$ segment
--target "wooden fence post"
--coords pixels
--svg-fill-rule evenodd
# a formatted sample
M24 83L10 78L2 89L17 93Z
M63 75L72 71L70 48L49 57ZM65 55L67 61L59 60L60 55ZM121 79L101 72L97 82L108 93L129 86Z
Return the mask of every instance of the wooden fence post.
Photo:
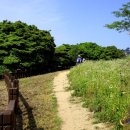
M8 93L8 104L7 109L8 110L0 111L0 130L16 130L16 113L18 106L19 108L18 104L19 88L19 81L13 77L12 78L10 74L5 74L4 77Z
M0 130L4 129L3 128L3 126L1 125L3 125L2 121L3 123L3 118L2 111L0 111Z
M16 108L15 106L16 110L17 111L19 107L19 80L17 79L16 78L13 82L13 88L17 89L16 90L16 93L13 95L16 95Z

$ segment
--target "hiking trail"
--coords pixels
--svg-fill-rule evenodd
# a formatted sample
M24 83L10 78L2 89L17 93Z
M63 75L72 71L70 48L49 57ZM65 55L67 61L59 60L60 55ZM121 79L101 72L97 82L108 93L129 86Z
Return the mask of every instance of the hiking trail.
M92 123L95 121L93 117L93 113L88 110L87 108L83 108L81 102L73 102L71 95L71 91L67 91L66 88L69 87L69 82L67 76L67 75L69 72L69 70L65 71L60 71L58 75L54 78L54 83L53 81L55 95L57 99L58 107L58 112L59 116L63 122L61 128L61 130L110 130L109 126L105 124L101 123L96 124Z

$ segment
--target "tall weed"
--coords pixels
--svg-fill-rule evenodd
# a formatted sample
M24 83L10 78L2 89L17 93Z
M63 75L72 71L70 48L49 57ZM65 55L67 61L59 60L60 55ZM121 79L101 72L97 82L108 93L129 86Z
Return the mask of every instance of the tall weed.
M119 123L122 118L130 112L130 57L125 58L127 59L122 59L106 61L100 60L102 61L87 61L71 69L69 76L71 87L74 91L73 95L82 97L84 104L85 107L89 107L91 111L95 111L95 116L99 118L101 120L100 121L113 123L115 125L116 129L121 129L120 123Z

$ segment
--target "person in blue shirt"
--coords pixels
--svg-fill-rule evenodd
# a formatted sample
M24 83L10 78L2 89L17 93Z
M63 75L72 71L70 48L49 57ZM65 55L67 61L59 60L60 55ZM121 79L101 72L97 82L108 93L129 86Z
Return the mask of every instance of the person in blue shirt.
M76 62L78 64L80 64L82 61L82 59L80 55L78 55Z

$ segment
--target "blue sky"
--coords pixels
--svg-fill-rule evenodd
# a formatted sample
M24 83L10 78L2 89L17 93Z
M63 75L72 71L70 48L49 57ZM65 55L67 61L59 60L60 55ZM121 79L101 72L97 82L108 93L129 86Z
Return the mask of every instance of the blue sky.
M130 1L128 0L0 0L0 21L7 20L14 22L18 20L20 20L28 24L35 25L40 29L43 30L51 30L51 34L54 38L55 40L55 44L58 46L64 44L74 44L86 42L92 42L96 43L101 46L109 46L114 45L118 48L121 49L125 49L126 47L130 47L130 35L128 35L128 32L118 33L117 31L108 29L103 26L106 24L108 24L120 19L115 17L112 13L114 11L120 10L118 9L122 7L122 5Z

